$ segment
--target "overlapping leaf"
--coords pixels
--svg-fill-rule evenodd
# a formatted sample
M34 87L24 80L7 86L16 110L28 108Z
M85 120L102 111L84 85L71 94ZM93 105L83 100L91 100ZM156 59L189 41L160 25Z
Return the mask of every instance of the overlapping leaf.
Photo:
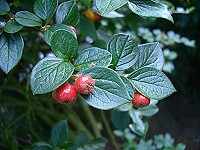
M119 106L130 101L131 100L123 82L119 76L116 72L110 69L102 67L92 67L92 68L79 72L79 75L83 75L86 74L92 77L95 81L95 87L92 93L88 95L82 95L88 104L96 108L104 110L111 109Z
M128 2L129 7L131 11L141 16L145 17L149 17L164 18L170 20L168 21L174 22L172 17L167 8L165 5L159 2L151 1L152 0L149 0L145 1L134 1Z
M0 36L0 68L6 73L7 73L18 63L21 58L23 50L24 44L22 37L18 34L20 33L10 34L2 33Z
M160 47L158 42L154 42L152 43L142 44L138 46L139 50L139 57L137 62L133 65L134 69L138 69L142 67L153 67L159 69L159 70L162 69L162 68L164 64L164 57L162 51L162 49Z
M62 58L66 60L68 60L76 56L78 51L78 43L76 38L69 32L65 30L55 30L57 31L53 32L50 43L51 47L53 52L57 57Z
M7 22L4 27L4 31L8 33L15 33L19 31L24 27L15 21L13 20L11 20Z
M144 116L152 116L157 113L159 109L158 108L156 105L149 105L149 106L137 109L139 110L141 115Z
M120 76L125 85L125 87L126 87L129 94L132 99L134 96L135 89L134 88L132 84L129 80L130 79L125 78L127 77L121 76Z
M101 15L106 14L112 11L117 9L118 8L122 6L128 2L128 0L96 0L95 3L96 1L96 5L97 9Z
M138 59L138 56L139 52L137 43L128 35L122 34L115 34L109 41L107 47L108 51L111 52L113 58L112 61L112 67L116 70L124 70L129 68L135 64Z
M36 65L33 69L31 75L31 80L30 82L33 95L34 94L44 94L52 91L59 87L61 85L68 80L72 73L73 73L74 69L73 65L69 62L67 62L62 59L55 57L46 57L37 63Z
M50 20L51 18L54 14L57 8L58 2L58 0L36 0L34 4L34 11L38 17L39 16L42 19L46 20Z
M79 19L79 12L78 7L75 1L66 1L68 2L61 3L58 8L56 12L56 23L60 23L59 24L61 23L69 25L74 26L76 25Z
M108 66L110 63L112 58L110 53L107 51L103 49L95 47L91 47L93 48L88 48L81 52L75 60L74 62L76 69L76 70L80 70L89 68L93 66L97 66L108 67Z
M34 14L28 11L20 11L16 13L15 16L15 20L20 24L24 26L31 27L38 26L42 26L42 22L41 19Z
M140 112L136 110L131 110L130 109L129 114L131 118L133 123L131 124L129 124L129 128L135 133L141 136L145 136L146 133L148 128L148 124L144 122L143 121L140 116L141 116Z
M50 45L51 38L53 34L56 30L60 30L61 29L65 30L69 32L76 38L77 38L76 33L70 29L67 25L61 24L55 24L51 26L51 27L44 31L43 38L44 39L46 43Z
M170 95L176 91L174 87L168 77L161 71L155 68L151 67L144 67L135 71L128 77L131 81L136 89L141 93L146 96L153 99L160 100Z
M4 15L10 11L10 7L6 1L4 0L0 0L0 15Z

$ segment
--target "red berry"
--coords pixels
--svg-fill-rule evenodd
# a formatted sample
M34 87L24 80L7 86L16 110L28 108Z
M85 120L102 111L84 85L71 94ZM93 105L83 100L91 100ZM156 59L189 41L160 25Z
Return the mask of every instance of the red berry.
M101 20L102 18L102 16L96 13L94 13L95 21L97 21L97 22Z
M135 92L134 97L132 101L133 106L137 108L141 108L145 106L148 106L150 103L150 99L138 92Z
M76 33L76 29L72 26L69 25L68 27Z
M87 75L82 75L84 76L79 76L76 80L74 84L74 86L77 92L81 94L87 94L91 93L94 89L95 81L92 79L93 78Z
M62 104L70 104L76 101L77 96L78 94L75 88L72 84L66 83L65 83L59 87L55 90L53 91L52 96L56 101Z

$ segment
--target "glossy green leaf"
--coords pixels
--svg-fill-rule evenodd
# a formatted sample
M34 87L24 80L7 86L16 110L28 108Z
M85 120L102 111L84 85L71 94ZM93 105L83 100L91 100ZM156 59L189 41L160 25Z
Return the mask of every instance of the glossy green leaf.
M172 17L167 8L164 4L157 2L148 0L146 1L136 1L128 2L128 5L130 10L138 15L145 17L150 17L163 18L167 19L172 22L174 22Z
M77 55L78 49L78 43L76 38L69 32L65 30L58 30L54 32L53 32L50 43L53 53L58 57L68 60L75 57Z
M87 19L81 19L80 24L81 33L85 36L87 37L88 36L94 39L95 41L97 39L97 35L96 30L94 24L95 23L93 23Z
M66 1L68 2L61 3L58 8L56 12L56 23L61 24L61 23L69 25L74 26L76 25L79 19L80 14L79 13L78 7L75 1Z
M20 11L16 13L15 16L15 20L20 24L24 26L31 27L38 26L42 26L42 22L41 19L34 14L28 11Z
M129 125L130 128L135 132L139 132L141 136L142 134L143 136L143 134L145 130L145 126L141 118L140 117L140 112L136 110L132 110L128 112L130 113L129 114L132 120L133 124Z
M149 67L144 67L135 71L129 76L128 77L131 81L136 89L141 93L146 96L153 99L160 100L170 95L176 91L174 87L168 77L161 71L155 68Z
M4 31L8 33L15 33L19 31L24 27L15 21L13 20L11 20L7 22L4 27Z
M131 98L135 97L134 96L135 91L134 87L130 81L129 80L129 79L123 76L120 76L125 85L126 88Z
M126 103L130 101L131 100L123 82L119 76L116 72L110 69L102 67L93 67L86 70L79 72L79 75L86 75L84 74L91 76L95 81L95 87L93 91L88 95L82 95L88 104L94 107L99 109L106 110L114 108Z
M69 32L76 38L77 38L76 33L66 25L62 24L55 24L51 26L51 27L44 31L43 38L44 39L46 43L50 45L51 38L54 32L57 30L63 29Z
M31 150L52 150L52 146L45 142L41 141L41 142L34 143L33 149Z
M51 133L51 143L54 148L59 147L60 147L65 144L66 140L67 142L68 133L68 129L67 120L62 120L64 121L61 121L54 126Z
M0 30L0 35L1 35L3 31L1 27Z
M4 15L8 13L10 11L10 7L6 1L4 0L0 0L0 15Z
M158 69L161 70L164 64L164 58L162 50L160 47L158 42L154 42L152 43L142 44L138 46L139 50L139 57L138 61L133 65L134 69L138 69L142 67L153 67Z
M141 108L138 109L139 112L140 110L141 115L144 116L152 116L158 112L159 110L157 106L155 105L149 105L149 106Z
M35 14L41 18L41 19L46 20L50 20L52 16L53 16L56 11L58 4L58 0L36 0L34 4L34 10Z
M115 34L109 41L107 47L108 51L111 52L113 58L112 61L112 67L116 70L124 70L129 68L135 64L138 59L138 57L139 51L137 43L133 40L133 38L128 35L122 34Z
M74 69L73 65L69 62L67 62L62 59L55 57L46 57L38 62L34 67L31 74L31 79L30 83L33 95L34 94L44 94L50 92L54 90L60 86L69 79L74 70Z
M127 128L128 125L130 121L130 117L129 116L128 111L125 112L117 110L112 110L111 113L111 119L114 126L118 129L123 131L126 127Z
M109 67L108 66L110 63L112 58L110 53L107 51L106 50L95 47L91 47L93 48L88 48L80 53L76 59L75 58L74 64L76 68L76 70L80 70L79 71L83 69L85 69L95 66Z
M24 46L24 43L22 38L18 33L12 34L2 33L0 36L0 68L7 74L13 67L17 65L17 64L21 58Z
M148 124L144 123L141 118L140 116L141 116L140 112L136 110L131 110L130 109L129 114L131 118L133 123L131 124L129 124L129 128L135 133L141 136L144 136L146 134L148 126Z
M124 5L129 1L127 0L96 0L95 3L96 1L96 5L97 9L101 15L106 14L114 10L115 10L120 7Z

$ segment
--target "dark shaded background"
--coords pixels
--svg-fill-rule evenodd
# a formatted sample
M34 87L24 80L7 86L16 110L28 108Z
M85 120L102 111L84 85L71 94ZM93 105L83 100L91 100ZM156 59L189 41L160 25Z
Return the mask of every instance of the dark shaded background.
M160 26L167 29L167 28L172 29L176 32L182 35L196 40L196 48L194 49L188 48L183 45L179 45L176 49L178 56L174 63L175 65L175 70L172 74L168 74L168 76L172 81L177 90L177 92L169 97L165 100L159 103L160 110L158 114L153 117L150 121L150 129L148 134L163 133L169 132L176 140L176 142L182 142L186 144L188 149L192 150L196 150L200 149L200 75L199 77L200 69L200 21L200 1L190 1L190 4L195 6L195 10L191 14L187 15L172 15L175 21L175 25L170 25L166 23L159 25ZM189 6L182 1L171 1L177 6L181 6L179 5L186 4L183 6Z

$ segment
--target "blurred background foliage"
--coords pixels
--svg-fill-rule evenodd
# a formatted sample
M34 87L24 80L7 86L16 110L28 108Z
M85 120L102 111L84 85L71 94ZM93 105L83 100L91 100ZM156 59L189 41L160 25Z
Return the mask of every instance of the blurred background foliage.
M186 144L188 149L196 149L200 148L200 120L199 116L200 112L200 80L199 76L200 62L199 64L200 56L199 50L200 48L200 29L200 2L197 0L172 0L167 2L173 4L171 10L175 23L173 24L165 19L142 18L134 14L124 6L117 10L118 14L103 17L100 22L90 22L85 16L85 11L89 8L95 10L90 0L78 1L81 17L79 24L76 27L80 46L80 50L90 46L106 47L106 43L113 34L121 32L131 34L138 42L142 44L146 42L159 41L163 49L165 60L164 70L176 88L177 92L165 100L158 103L160 110L150 121L149 130L147 134L147 139L152 138L156 134L164 134L168 132L176 139L177 143L181 142ZM88 113L94 114L94 116L98 116L99 112L96 109L90 108L80 101L72 105L68 106L58 104L52 99L51 94L39 95L32 95L29 85L29 77L32 67L42 58L50 54L50 48L43 40L37 28L24 28L19 32L23 37L25 42L25 46L22 59L16 67L7 75L0 70L0 148L7 149L21 149L30 148L32 143L42 140L48 140L50 136L50 130L59 120L67 119L69 124L69 136L70 140L74 140L77 134L83 131L91 138L99 133L91 133L91 125ZM26 10L33 11L32 7L34 0L10 0L9 2L13 14L20 10ZM103 128L102 117L96 117L99 130L101 130L103 136L108 137L107 131ZM106 110L105 114L108 119L108 121L111 125L110 112ZM1 23L9 19L5 17L1 17ZM56 20L52 19L49 24L53 24ZM110 126L114 130L115 126Z

